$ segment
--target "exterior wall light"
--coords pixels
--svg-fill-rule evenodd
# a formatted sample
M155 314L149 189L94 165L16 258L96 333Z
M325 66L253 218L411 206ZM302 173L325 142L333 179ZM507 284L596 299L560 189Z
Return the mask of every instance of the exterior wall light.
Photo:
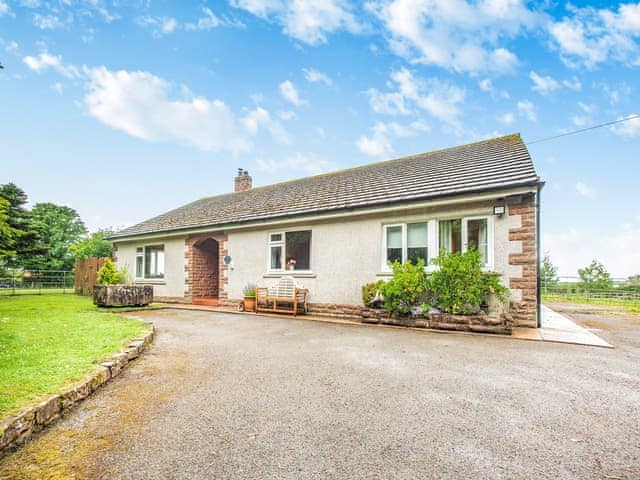
M505 205L501 204L502 205L495 205L493 208L493 214L497 216L501 216L505 214L506 210L506 209Z

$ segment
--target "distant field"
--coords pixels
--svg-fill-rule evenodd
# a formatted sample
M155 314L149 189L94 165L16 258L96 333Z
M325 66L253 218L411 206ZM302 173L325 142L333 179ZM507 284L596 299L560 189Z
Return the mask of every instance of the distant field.
M640 299L636 298L632 298L624 299L620 298L594 297L587 294L570 293L566 294L548 293L543 293L542 300L550 302L563 303L589 304L593 305L608 306L622 307L626 310L632 313L640 313Z

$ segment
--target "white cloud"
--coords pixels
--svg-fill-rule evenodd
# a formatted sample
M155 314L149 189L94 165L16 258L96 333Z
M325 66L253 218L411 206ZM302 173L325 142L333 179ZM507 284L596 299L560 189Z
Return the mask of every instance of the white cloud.
M429 131L430 127L423 120L417 120L405 125L394 122L386 123L378 122L372 127L372 133L370 136L362 135L356 140L356 146L360 152L373 157L383 157L391 155L394 151L391 141L394 138L410 137L420 133Z
M485 71L504 72L512 71L518 62L517 57L511 52L500 45L500 41L514 37L524 30L533 28L539 22L538 15L528 8L524 0L486 0L475 2L463 0L373 0L366 5L383 23L388 33L390 47L397 54L415 62L438 66L456 71L473 72Z
M45 15L39 13L35 13L33 17L33 22L35 26L43 30L52 30L56 29L61 28L73 22L73 17L70 13L67 17L65 21L58 16L53 14L49 14Z
M56 92L61 95L63 92L63 85L59 82L57 82L50 86Z
M202 10L204 16L199 19L196 23L189 23L184 26L188 30L208 30L220 26L221 22L220 18L215 15L211 9L207 7L203 7Z
M171 17L160 17L147 16L139 18L138 21L142 26L150 27L154 36L158 37L172 33L179 27L179 23L175 18Z
M282 160L266 160L262 158L258 158L256 162L259 170L271 173L284 169L289 170L298 170L303 172L308 175L313 175L327 172L335 169L335 165L329 161L319 158L316 155L297 153Z
M36 56L27 56L23 58L23 62L27 65L28 68L38 73L42 73L50 68L67 78L76 78L80 77L80 73L76 67L72 65L67 65L63 64L61 56L47 53L41 53Z
M459 106L464 100L465 94L464 90L456 86L441 81L435 78L423 79L417 78L406 67L391 73L391 77L394 82L390 85L398 90L384 93L372 88L365 92L369 97L370 106L375 112L389 114L408 114L412 112L410 105L425 111L435 118L440 120L451 126L459 128L460 124L459 120L460 112Z
M635 117L629 120L615 124L611 126L611 130L618 135L631 138L635 137L640 135L640 118L637 114L633 113L625 117L621 117L617 119L620 120L624 118Z
M582 89L582 85L579 79L575 76L574 76L569 80L565 79L562 83L565 87L575 91L581 91Z
M583 182L582 181L578 181L575 187L579 194L587 198L591 199L595 199L595 192L588 186Z
M582 113L577 115L573 115L571 118L572 123L576 126L580 127L584 127L589 124L594 123L591 117L591 115L596 109L595 105L586 104L583 102L578 102L577 104L580 109Z
M294 105L299 107L307 104L308 102L300 98L299 94L296 88L291 81L287 80L280 83L279 88L281 94L284 99L290 103Z
M512 112L508 112L498 117L498 121L507 125L513 124L515 120L515 116Z
M15 41L11 41L5 46L5 50L7 53L16 54L19 52L19 46L17 42Z
M523 100L518 102L516 106L519 114L524 117L533 122L537 121L537 115L535 109L535 105L531 101L527 100Z
M292 111L288 110L289 111L282 111L278 112L278 116L283 120L288 121L293 119L296 117L296 113Z
M490 93L493 98L499 98L508 99L511 97L507 91L503 90L500 91L495 88L491 79L486 78L478 82L479 88L484 92Z
M543 95L545 95L562 87L556 80L549 76L541 76L532 70L529 74L530 79L533 81L533 85L532 90L536 91Z
M9 13L10 11L10 9L8 5L4 0L0 0L0 17Z
M307 81L314 83L321 82L330 87L333 83L332 79L326 74L318 70L311 68L307 69L303 68L304 75Z
M364 92L369 98L369 104L374 112L389 115L395 115L399 114L406 115L412 113L405 105L405 98L400 92L393 92L383 93L374 88L371 88Z
M277 120L273 119L268 111L260 107L258 107L250 112L241 120L245 127L250 133L256 135L261 128L266 129L271 135L276 142L283 144L290 144L294 141L291 136Z
M606 9L598 9L591 7L577 8L570 5L566 8L572 13L560 21L552 23L548 29L565 63L571 67L582 66L592 68L601 63L612 60L631 65L640 65L640 48L636 39L640 34L640 4L619 4L618 11Z
M304 43L311 45L318 45L327 42L327 35L340 31L358 32L362 29L352 12L349 4L344 0L230 0L231 5L237 8L243 9L261 18L274 21L280 24L285 34Z
M162 79L144 71L111 71L103 67L84 69L88 78L87 91L84 100L89 114L103 123L137 138L157 141L171 139L185 142L203 150L230 150L234 152L245 151L250 148L250 144L239 129L233 113L222 101L196 97L188 99L174 99L170 97L170 85Z
M493 92L494 90L493 84L491 80L492 79L485 78L487 79L484 79L479 82L479 86L482 91L489 92Z
M202 7L203 16L198 19L196 23L188 23L184 24L184 28L189 31L204 31L223 26L232 27L244 27L245 25L241 22L224 17L222 18L218 16L208 7Z

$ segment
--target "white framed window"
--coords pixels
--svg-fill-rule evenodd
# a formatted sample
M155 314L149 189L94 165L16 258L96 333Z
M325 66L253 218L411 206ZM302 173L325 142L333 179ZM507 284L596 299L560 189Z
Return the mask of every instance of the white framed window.
M477 249L481 255L483 266L489 268L493 267L493 216L479 216L437 220L425 220L402 223L395 223L383 225L382 240L382 272L391 272L391 265L394 261L403 262L410 261L415 264L419 259L423 259L430 270L435 268L431 263L441 249L450 252L465 252L472 248Z
M409 261L416 264L420 259L424 260L426 266L429 262L430 256L430 226L428 221L418 221L420 222L389 224L383 226L383 271L391 271L390 265L396 261L403 263Z
M272 272L293 271L311 271L311 244L312 234L311 230L300 230L296 231L276 232L269 233L268 252L269 261L268 270Z
M489 216L479 216L475 217L465 217L454 219L438 220L438 250L443 249L450 253L465 252L472 248L476 249L480 252L483 265L490 268L493 264L493 218Z
M165 268L164 245L150 245L136 248L136 267L135 275L136 279L144 280L145 279L164 279Z

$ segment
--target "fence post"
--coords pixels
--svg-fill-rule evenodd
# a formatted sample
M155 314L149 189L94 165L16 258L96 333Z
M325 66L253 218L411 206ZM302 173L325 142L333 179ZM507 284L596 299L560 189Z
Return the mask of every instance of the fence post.
M12 295L16 296L16 275L15 268L12 272Z
M66 293L66 271L64 271L63 274L63 294Z

